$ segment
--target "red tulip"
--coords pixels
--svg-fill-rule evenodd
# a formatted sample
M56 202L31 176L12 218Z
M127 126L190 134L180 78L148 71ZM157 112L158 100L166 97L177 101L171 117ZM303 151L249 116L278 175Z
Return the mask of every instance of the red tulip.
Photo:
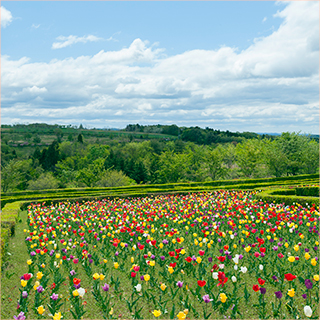
M136 277L136 273L135 272L131 272L131 276L132 278Z
M202 256L206 253L205 252L204 250L199 250L199 255Z
M253 289L255 292L259 291L260 287L259 289L259 285L253 285Z
M197 282L200 287L204 287L206 285L206 281L204 280L198 280Z
M258 281L261 286L263 286L265 282L265 280L264 280L260 278L259 277Z
M286 280L289 281L293 281L296 277L297 276L290 274L292 273L289 273L284 275Z

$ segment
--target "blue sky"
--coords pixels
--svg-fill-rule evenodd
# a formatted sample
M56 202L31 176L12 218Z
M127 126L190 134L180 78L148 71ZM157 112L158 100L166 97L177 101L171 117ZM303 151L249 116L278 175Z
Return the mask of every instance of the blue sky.
M180 126L197 126L233 131L278 132L297 131L319 133L319 2L225 1L186 2L182 1L172 2L148 1L134 2L98 1L94 2L72 1L47 2L43 1L1 1L1 86L2 90L1 119L2 124L40 122L64 124L81 124L91 127L124 127L129 123L152 124L168 124L175 123Z

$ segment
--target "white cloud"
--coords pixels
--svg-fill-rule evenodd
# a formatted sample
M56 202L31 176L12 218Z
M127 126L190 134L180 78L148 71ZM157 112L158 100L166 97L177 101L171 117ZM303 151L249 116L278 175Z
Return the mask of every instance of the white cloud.
M13 20L13 16L12 16L11 12L2 6L1 7L1 27L5 27L4 28L8 26L12 21Z
M97 37L93 35L83 36L84 37L79 37L72 35L68 36L60 36L55 39L59 41L52 44L52 49L59 49L64 48L68 46L70 46L76 43L80 43L95 42L103 40L102 38Z
M276 15L284 21L270 36L258 38L248 49L238 52L235 48L223 47L216 50L191 50L178 55L168 57L163 54L164 50L139 39L135 39L129 47L116 51L100 51L96 55L60 60L53 60L49 63L31 63L26 57L14 62L7 56L2 56L2 123L9 123L20 114L20 122L39 121L57 123L84 123L96 126L123 127L129 123L153 124L162 123L177 123L178 125L210 127L233 131L277 132L291 130L317 133L319 129L319 2L288 2ZM73 38L65 37L59 38L61 47L75 43Z

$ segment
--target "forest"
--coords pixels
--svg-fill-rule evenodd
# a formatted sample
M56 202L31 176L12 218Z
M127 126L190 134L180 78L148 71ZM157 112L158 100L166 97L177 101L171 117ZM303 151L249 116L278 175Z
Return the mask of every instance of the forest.
M167 126L157 125L153 126L129 125L123 130L86 129L82 127L40 124L30 125L1 125L1 189L3 193L12 191L86 187L110 187L139 184L210 181L224 179L256 178L290 176L300 174L319 173L319 137L309 136L294 132L286 132L276 136L246 132L242 133L216 130L210 128Z

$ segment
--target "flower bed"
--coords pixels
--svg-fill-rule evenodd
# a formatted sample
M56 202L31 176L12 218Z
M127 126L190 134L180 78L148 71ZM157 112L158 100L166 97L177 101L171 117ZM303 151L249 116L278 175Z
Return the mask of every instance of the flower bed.
M39 204L30 205L28 209L28 225L25 242L29 257L20 280L20 294L16 319L21 320L28 317L61 319L72 318L131 318L137 319L146 318L182 319L189 318L222 318L226 316L233 318L290 318L305 317L318 318L319 292L319 270L318 261L319 231L317 223L319 216L319 207L288 206L264 203L255 199L255 192L233 191L220 190L215 192L183 195L164 195L152 197L90 201L83 203L72 203L66 202L45 207ZM88 298L95 302L95 308L87 305ZM93 315L91 309L97 310Z

